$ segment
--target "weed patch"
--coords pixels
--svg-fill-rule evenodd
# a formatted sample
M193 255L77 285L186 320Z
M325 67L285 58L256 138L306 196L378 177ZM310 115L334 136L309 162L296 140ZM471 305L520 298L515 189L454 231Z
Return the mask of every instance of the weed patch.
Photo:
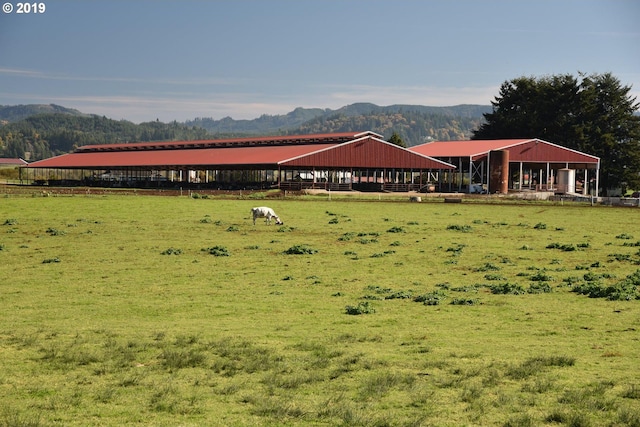
M625 233L622 233L615 236L616 239L629 240L633 239L633 236L629 234Z
M640 286L640 269L611 286L603 286L598 280L600 276L593 277L585 273L585 283L577 284L572 288L572 292L588 296L591 298L605 298L611 301L628 301L640 299L640 294L637 287Z
M385 296L386 301L387 300L398 299L411 299L413 294L409 291L397 291Z
M479 272L493 271L497 271L501 270L501 268L491 263L485 263L484 265L475 269L474 271Z
M529 275L529 280L538 282L542 282L553 281L553 277L547 274L543 271L538 271L538 272L530 276Z
M437 291L419 295L412 299L416 302L420 302L426 305L438 305L447 298L446 292L441 290L437 290Z
M536 283L532 283L527 290L528 295L529 294L537 294L548 293L552 292L552 288L548 283L544 282L538 282Z
M51 236L62 236L66 234L66 232L62 230L59 230L55 228L49 227L51 228L47 228L46 233L50 235Z
M171 247L161 252L161 255L180 255L183 253L181 249L173 248Z
M523 287L518 284L514 283L499 283L501 284L490 285L489 288L492 294L496 294L521 295L526 293Z
M476 298L455 298L449 303L452 305L468 305L466 306L476 305L480 304L480 300Z
M292 255L310 255L315 254L319 251L318 250L311 248L309 245L303 244L299 245L295 245L284 251L285 254Z
M218 257L226 256L230 256L230 254L227 248L223 246L219 246L217 245L212 247L203 249L201 250L208 253L211 255Z
M576 246L572 244L571 244L552 243L546 246L547 249L558 249L565 252L568 252L577 250Z
M345 308L345 313L349 315L355 315L370 314L375 313L375 309L370 303L369 301L359 302L356 306L347 305Z
M338 241L349 241L353 239L356 235L357 234L353 232L344 233L344 234L338 238Z
M403 227L395 226L387 230L388 233L404 233L405 231L405 229Z
M445 229L449 230L463 232L465 233L470 232L473 230L471 226L467 225L459 225L453 224L455 225L450 225Z

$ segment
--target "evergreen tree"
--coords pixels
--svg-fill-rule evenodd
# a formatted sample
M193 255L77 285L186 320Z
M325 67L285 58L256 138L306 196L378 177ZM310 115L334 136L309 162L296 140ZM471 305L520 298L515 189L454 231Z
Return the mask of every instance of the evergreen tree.
M622 85L618 79L608 74L584 76L581 86L580 98L581 102L575 128L577 132L578 139L574 148L593 154L601 158L601 182L604 189L616 187L640 189L640 117L635 114L640 106L629 94L631 87Z
M492 103L493 112L484 114L486 122L473 132L473 139L538 138L601 157L601 185L603 189L621 186L640 189L640 118L635 114L640 106L630 94L631 87L622 85L618 79L608 74L580 75L580 80L570 75L559 75L539 78L521 77L502 84L498 95Z
M403 139L400 137L398 133L394 131L390 138L389 138L388 142L399 146L405 148L407 148L407 146Z

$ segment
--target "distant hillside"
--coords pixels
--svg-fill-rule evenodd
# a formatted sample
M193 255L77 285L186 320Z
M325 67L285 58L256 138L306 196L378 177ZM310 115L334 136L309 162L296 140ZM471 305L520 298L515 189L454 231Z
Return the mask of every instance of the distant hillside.
M202 128L191 128L176 122L169 123L155 122L150 122L138 124L123 120L119 121L96 115L72 115L64 113L53 113L51 114L36 114L25 119L0 126L0 157L19 158L32 161L72 151L78 146L98 144L149 141L184 140L207 139L212 137Z
M452 107L432 107L401 105L397 105L386 107L380 107L370 104L355 104L333 112L333 114L316 118L291 131L292 134L321 133L360 130L369 130L379 133L387 140L395 131L409 147L433 140L460 140L469 139L473 130L480 126L484 119L482 114L491 111L491 106L464 105Z
M324 110L319 108L307 109L300 107L285 115L263 115L258 118L250 120L236 120L228 117L218 120L210 118L197 118L183 123L188 126L196 126L205 129L213 134L281 134L302 124L317 117L324 116L332 111L328 109Z
M410 147L429 140L449 140L470 138L471 132L482 123L484 113L491 112L491 106L473 105L461 105L449 107L435 107L412 105L379 106L369 103L355 103L336 110L326 109L310 109L298 108L285 115L265 115L253 120L235 120L229 117L218 120L210 118L200 118L184 123L189 126L203 127L212 134L222 133L234 135L253 134L269 135L274 134L303 134L369 130L382 134L386 139L396 131Z
M66 114L74 116L86 116L86 115L77 110L67 108L53 104L29 104L27 105L4 106L0 105L0 124L6 124L6 123L19 121L38 114L51 114L53 113Z

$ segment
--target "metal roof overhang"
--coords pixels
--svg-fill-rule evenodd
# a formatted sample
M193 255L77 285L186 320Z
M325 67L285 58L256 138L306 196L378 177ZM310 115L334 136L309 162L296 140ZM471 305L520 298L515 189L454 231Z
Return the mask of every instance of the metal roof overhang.
M336 144L314 144L307 145L263 146L188 149L158 150L117 151L102 151L76 152L34 162L27 166L30 168L75 169L101 169L140 168L155 169L192 167L197 168L215 168L246 167L250 168L265 167L277 168L278 162L285 158L302 155L319 149L331 147Z

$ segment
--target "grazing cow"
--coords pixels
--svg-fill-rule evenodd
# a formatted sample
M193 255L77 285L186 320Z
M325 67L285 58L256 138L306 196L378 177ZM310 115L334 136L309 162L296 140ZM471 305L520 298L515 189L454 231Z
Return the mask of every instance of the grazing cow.
M276 214L272 208L266 207L255 207L251 209L253 221L254 226L257 218L266 218L266 223L270 225L272 217L275 220L275 224L280 225L284 224Z

